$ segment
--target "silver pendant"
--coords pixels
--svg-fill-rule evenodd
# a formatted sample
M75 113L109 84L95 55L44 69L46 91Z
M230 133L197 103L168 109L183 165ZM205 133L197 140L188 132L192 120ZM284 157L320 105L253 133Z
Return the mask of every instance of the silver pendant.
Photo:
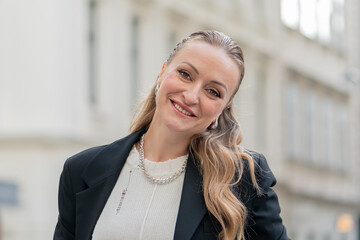
M125 197L127 192L130 181L132 170L130 170L128 182L125 189L124 188L121 194L121 197L118 205L116 209L116 215L118 215L118 213L119 213L123 203Z

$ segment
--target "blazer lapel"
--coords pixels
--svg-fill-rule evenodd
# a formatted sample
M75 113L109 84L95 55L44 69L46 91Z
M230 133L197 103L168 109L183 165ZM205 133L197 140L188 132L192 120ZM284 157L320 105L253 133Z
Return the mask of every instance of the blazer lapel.
M118 175L113 175L106 178L102 181L94 186L92 186L85 190L76 194L76 239L91 239L91 237L97 221L116 182Z
M123 166L132 147L135 143L145 131L144 129L137 132L115 142L109 145L96 156L91 161L84 171L82 177L88 188L76 194L76 239L91 239L92 234L97 221L116 182Z
M190 153L186 169L183 187L177 219L174 236L174 240L186 240L191 239L197 228L204 216L206 212L206 208L204 199L203 195L202 184L202 178L197 168L194 163L194 159Z

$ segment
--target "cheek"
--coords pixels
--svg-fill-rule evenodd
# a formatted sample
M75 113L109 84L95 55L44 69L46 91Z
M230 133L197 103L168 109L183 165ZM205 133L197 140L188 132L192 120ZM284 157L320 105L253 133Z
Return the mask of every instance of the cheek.
M176 89L176 85L174 81L171 79L166 79L168 80L164 81L163 85L165 92L171 92L175 90Z
M174 76L170 76L168 77L162 81L161 88L162 92L167 93L175 92L180 90L181 88L181 82Z
M222 104L218 103L210 102L212 103L204 104L203 107L203 113L206 114L207 117L211 118L211 121L217 117L221 112L222 108Z

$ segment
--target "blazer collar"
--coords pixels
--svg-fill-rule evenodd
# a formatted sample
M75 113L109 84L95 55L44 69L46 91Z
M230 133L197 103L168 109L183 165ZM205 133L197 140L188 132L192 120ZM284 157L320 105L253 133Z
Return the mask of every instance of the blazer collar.
M82 177L86 184L90 187L96 185L97 183L114 174L119 174L133 146L140 138L146 131L146 129L141 129L141 130L127 136L107 146L95 156L93 160L89 164L83 172Z

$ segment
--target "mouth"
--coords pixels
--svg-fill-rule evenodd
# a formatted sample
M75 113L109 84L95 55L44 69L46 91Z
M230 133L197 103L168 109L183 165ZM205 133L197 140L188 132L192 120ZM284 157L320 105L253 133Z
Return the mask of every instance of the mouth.
M177 110L183 114L189 117L196 117L196 115L189 109L184 109L187 107L183 106L179 106L181 105L176 102L170 99L171 102L175 108Z

